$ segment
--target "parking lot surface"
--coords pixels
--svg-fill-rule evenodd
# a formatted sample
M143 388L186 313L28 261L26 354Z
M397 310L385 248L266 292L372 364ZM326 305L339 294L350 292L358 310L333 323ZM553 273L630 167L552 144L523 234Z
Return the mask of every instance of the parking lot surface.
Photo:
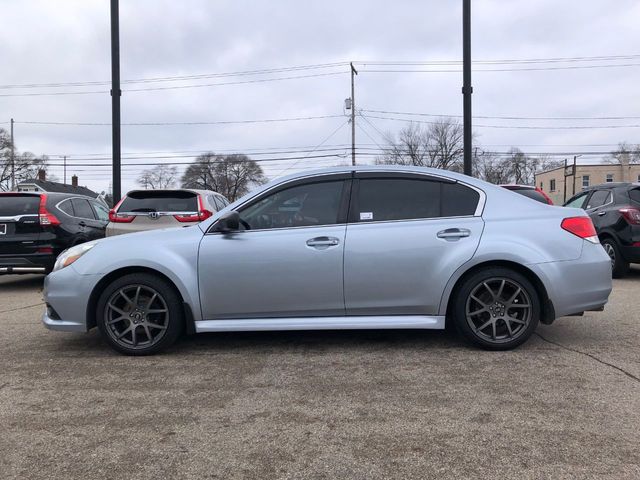
M110 350L94 331L86 335L49 332L40 324L42 276L8 276L0 278L0 478L215 478L226 479L315 478L367 479L376 478L587 478L638 479L640 470L640 268L624 279L614 281L614 290L605 311L558 320L553 326L541 326L527 344L511 352L486 352L464 345L453 333L433 331L275 332L197 335L183 340L167 354L141 358L124 357Z

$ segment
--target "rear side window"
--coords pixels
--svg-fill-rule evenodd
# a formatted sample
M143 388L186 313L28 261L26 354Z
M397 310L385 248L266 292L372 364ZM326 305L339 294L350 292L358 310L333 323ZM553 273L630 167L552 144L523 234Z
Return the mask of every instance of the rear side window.
M88 201L84 199L75 198L71 200L75 214L75 218L76 217L87 219L95 219L93 211Z
M179 191L146 191L144 192L130 192L119 207L118 212L124 213L129 212L198 212L197 195L191 192Z
M477 191L460 184L450 184L442 183L442 217L459 216L469 216L474 215L478 205L480 195Z
M58 207L61 211L70 216L74 216L74 212L71 200L65 200L58 205Z
M640 203L640 188L634 188L629 191L629 196L631 200L637 203Z
M0 217L12 217L20 215L37 215L39 211L40 197L36 195L0 195Z
M91 204L94 210L96 216L98 220L105 221L109 221L109 213L108 209L99 203L95 202L91 202Z
M568 202L563 206L567 207L578 208L583 208L585 202L587 198L589 192L585 192L575 197Z
M445 183L436 181L402 178L404 179L360 179L355 217L355 221L385 221L473 215L477 207L480 195L475 191L462 185Z

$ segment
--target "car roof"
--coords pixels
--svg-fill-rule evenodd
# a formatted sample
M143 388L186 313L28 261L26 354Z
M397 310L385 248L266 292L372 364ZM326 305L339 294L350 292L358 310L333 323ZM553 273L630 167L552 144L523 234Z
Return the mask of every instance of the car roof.
M519 189L525 190L524 189L536 190L535 186L519 184L500 184L499 186L503 187L504 188L516 190Z
M93 197L81 194L75 193L46 192L35 192L31 191L27 192L21 192L11 191L9 192L0 192L0 195L11 195L15 196L19 195L38 196L46 195L47 198L60 200L70 198L77 198L77 197L89 200L99 200Z
M212 194L223 195L219 193L211 190L196 189L186 188L179 188L177 189L136 189L128 191L126 195L129 195L133 193L158 192L188 192L201 195Z
M629 187L640 186L640 183L624 182L610 182L606 183L595 185L584 188L584 191L589 191L599 189L605 189L624 188Z

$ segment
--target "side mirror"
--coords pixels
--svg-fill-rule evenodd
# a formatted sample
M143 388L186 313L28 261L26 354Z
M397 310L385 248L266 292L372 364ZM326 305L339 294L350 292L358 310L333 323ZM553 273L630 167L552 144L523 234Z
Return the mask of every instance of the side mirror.
M214 228L214 231L222 233L229 233L240 230L240 217L238 212L234 211L231 211L226 213L218 219Z

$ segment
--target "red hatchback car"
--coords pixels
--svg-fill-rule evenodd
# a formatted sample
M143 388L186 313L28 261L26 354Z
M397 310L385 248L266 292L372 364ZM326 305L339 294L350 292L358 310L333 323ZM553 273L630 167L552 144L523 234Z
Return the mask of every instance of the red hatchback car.
M500 185L500 186L509 190L511 190L542 203L553 205L553 202L545 192L540 188L528 185L508 184Z

